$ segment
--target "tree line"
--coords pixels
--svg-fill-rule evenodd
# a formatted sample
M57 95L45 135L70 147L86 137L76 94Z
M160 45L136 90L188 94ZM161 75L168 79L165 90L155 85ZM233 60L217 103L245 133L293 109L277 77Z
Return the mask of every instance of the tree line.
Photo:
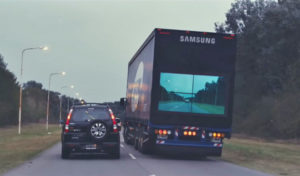
M223 23L215 23L216 32L227 33L235 33L237 37L237 56L234 113L233 128L234 132L250 134L255 136L277 138L299 138L300 134L300 58L300 0L281 0L277 1L271 0L239 0L232 4L231 8L226 15L226 21Z
M8 70L6 64L2 55L0 53L0 127L11 125L16 125L18 122L19 92L20 86L14 74ZM24 123L45 122L46 118L47 96L48 90L44 89L41 83L34 81L29 81L23 85L23 95L22 122ZM56 92L50 91L50 100L49 123L59 123L60 101L60 93ZM69 107L74 103L79 103L79 100L68 97L62 94L62 117L65 118L67 114L68 104L69 101Z

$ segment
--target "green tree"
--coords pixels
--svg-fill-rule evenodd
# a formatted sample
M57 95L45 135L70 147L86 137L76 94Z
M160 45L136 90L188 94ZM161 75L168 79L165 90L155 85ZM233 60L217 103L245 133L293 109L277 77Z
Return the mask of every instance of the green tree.
M16 84L16 79L14 75L8 70L7 69L2 55L0 55L0 126L15 124L17 123L18 103L18 90L19 88L17 82Z
M217 32L237 33L238 39L238 51L237 55L235 107L234 126L236 130L256 135L264 135L268 136L275 135L279 137L294 137L300 135L300 128L293 124L300 124L298 108L294 107L295 101L293 97L300 97L299 93L300 87L299 72L300 60L300 1L296 0L283 0L278 2L270 0L258 0L254 1L248 0L239 0L232 4L231 8L226 15L226 19L225 23L215 24Z

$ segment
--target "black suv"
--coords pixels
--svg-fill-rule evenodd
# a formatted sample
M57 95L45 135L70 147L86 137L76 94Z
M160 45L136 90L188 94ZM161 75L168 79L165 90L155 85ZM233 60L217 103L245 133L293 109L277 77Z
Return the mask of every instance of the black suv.
M108 106L94 103L86 103L79 105L74 105L71 109L65 121L60 121L63 125L61 138L62 144L61 157L64 159L69 157L71 153L107 153L111 154L115 158L120 158L120 136L119 132L121 127L119 126L120 120L114 116L113 112Z

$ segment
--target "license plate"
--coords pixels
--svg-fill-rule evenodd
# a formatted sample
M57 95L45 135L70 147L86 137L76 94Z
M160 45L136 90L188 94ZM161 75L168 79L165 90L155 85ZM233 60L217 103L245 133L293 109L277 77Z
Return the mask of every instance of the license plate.
M98 147L97 146L96 144L91 144L93 145L87 145L86 144L85 149L90 150L94 150Z

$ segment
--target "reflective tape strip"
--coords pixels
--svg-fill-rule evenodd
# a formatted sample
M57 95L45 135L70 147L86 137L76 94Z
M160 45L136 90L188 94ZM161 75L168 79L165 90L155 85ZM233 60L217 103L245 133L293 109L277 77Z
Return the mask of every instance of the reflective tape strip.
M178 130L175 131L175 136L178 136Z
M220 143L214 143L214 147L222 147L222 144Z
M205 139L205 130L202 130L202 139Z
M186 130L199 130L200 128L199 127L191 126L183 126L183 129Z
M157 140L156 143L159 144L164 144L166 142L163 140Z

